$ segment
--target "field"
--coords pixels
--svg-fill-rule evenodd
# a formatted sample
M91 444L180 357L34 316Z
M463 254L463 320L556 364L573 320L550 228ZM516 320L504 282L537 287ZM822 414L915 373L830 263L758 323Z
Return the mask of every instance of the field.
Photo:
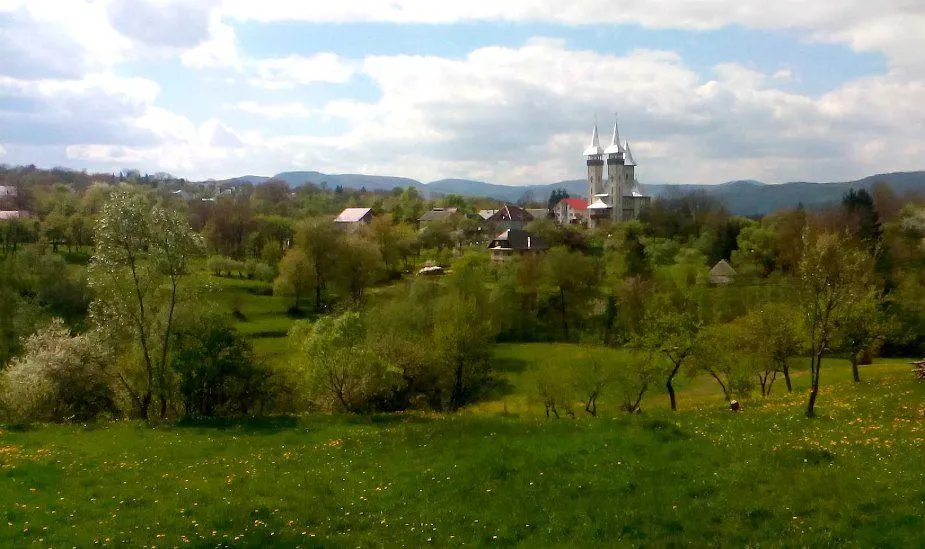
M780 380L771 398L746 400L742 414L730 413L712 379L678 378L680 412L672 414L662 388L655 386L643 402L644 413L628 416L604 395L599 418L548 420L535 396L535 373L542 368L569 368L589 359L588 350L565 344L515 344L498 346L493 363L502 381L493 395L455 415L409 414L361 417L311 416L245 421L147 425L129 422L60 426L0 427L0 546L303 546L307 547L436 546L844 546L912 547L925 545L925 471L921 464L925 441L925 383L916 382L904 360L883 360L862 369L863 383L852 383L846 362L826 360L817 420L803 417L808 377L801 361L794 361L794 393L789 396ZM294 320L285 314L285 303L271 295L269 283L209 277L210 299L227 312L237 311L235 324L263 359L284 367L290 354L284 334Z
M729 413L705 380L691 380L680 392L684 409L675 415L664 409L664 395L652 394L643 414L572 420L545 420L518 384L527 369L510 373L512 394L454 416L418 415L280 418L254 422L174 424L153 427L132 423L5 429L0 436L0 546L128 545L135 546L424 546L488 545L492 546L761 545L912 547L925 544L925 470L920 463L925 441L925 385L913 380L907 365L895 362L865 367L863 384L854 385L836 364L820 402L821 418L803 418L804 391L748 401L744 413ZM528 360L539 353L569 355L569 346L502 346L498 361Z

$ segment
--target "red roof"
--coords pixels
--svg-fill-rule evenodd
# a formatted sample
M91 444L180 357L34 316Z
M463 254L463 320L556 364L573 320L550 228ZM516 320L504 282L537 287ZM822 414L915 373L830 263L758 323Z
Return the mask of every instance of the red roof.
M588 206L588 202L586 200L579 198L564 198L560 202L565 202L571 209L576 210L587 210Z

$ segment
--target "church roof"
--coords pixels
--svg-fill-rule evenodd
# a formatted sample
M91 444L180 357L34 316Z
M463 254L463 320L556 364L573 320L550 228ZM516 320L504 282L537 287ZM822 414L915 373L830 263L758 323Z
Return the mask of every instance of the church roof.
M625 141L625 164L628 165L633 165L633 166L637 165L630 148L628 141Z
M609 155L613 154L619 154L624 153L624 148L620 141L619 130L618 125L618 121L615 119L614 123L612 139L611 145L605 149L604 153Z
M584 156L592 156L599 155L603 154L603 149L600 145L599 135L598 130L597 124L595 124L593 130L591 145L583 152Z
M592 202L588 207L588 209L608 209L612 206L610 206L605 203L599 198L598 199Z

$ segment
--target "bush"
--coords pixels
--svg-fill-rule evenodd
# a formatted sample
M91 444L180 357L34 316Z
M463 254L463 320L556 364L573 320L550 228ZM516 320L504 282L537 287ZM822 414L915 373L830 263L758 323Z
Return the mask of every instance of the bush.
M245 274L245 263L237 260L229 259L227 262L227 266L228 276L232 276L236 273L238 277L243 278Z
M14 419L22 421L46 421L59 422L67 420L83 421L92 420L103 414L116 415L115 395L106 371L110 359L101 339L95 332L72 337L62 320L54 319L50 324L29 338L25 345L26 353L22 358L14 359L0 381L0 393L3 406Z
M365 327L358 313L353 312L335 316L325 316L313 324L299 320L289 334L296 342L304 360L308 393L313 403L326 410L358 413L377 409L377 403L388 399L400 383L400 376L386 368L385 364L365 345Z
M244 268L245 276L249 279L253 279L256 273L256 269L258 262L254 259L248 259L244 264Z
M274 268L267 264L262 262L256 264L254 271L254 278L261 281L268 282L272 282L276 277L276 272Z
M254 354L247 340L241 337L218 315L210 313L182 321L176 336L176 354L170 366L179 375L179 389L186 417L209 417L245 415L266 407L273 398L271 375L268 369L256 361Z
M222 276L228 269L228 263L229 259L223 256L214 255L209 257L207 261L208 269L216 276Z

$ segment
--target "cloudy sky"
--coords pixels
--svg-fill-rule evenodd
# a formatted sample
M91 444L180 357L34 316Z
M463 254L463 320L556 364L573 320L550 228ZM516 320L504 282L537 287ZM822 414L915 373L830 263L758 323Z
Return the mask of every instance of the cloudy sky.
M541 183L584 177L582 150L587 146L595 117L607 136L614 112L619 112L622 136L630 140L642 182L719 183L730 179L791 180L845 180L875 173L925 168L925 3L921 0L651 0L632 2L599 0L0 0L0 162L110 171L131 168L201 179L296 170L407 176L426 181L457 176L507 184Z

